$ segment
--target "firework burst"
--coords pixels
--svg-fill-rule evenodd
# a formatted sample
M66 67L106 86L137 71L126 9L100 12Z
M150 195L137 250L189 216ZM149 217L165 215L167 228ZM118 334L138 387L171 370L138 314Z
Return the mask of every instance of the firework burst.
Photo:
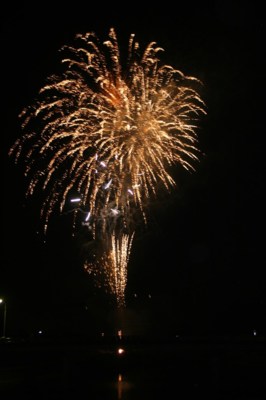
M151 194L155 195L158 182L162 182L167 189L175 184L168 171L168 167L174 164L180 164L187 169L192 168L191 162L197 158L197 140L195 132L195 121L200 113L204 112L202 101L193 86L198 82L195 78L187 77L169 65L160 65L158 54L161 49L153 42L148 45L141 56L139 52L139 46L133 35L130 36L128 58L126 68L122 68L120 61L120 54L115 31L111 28L108 40L101 46L96 36L92 33L76 36L77 46L62 48L69 56L61 61L67 69L59 76L52 76L47 84L40 91L36 104L21 113L22 125L26 132L24 136L17 141L10 151L19 157L27 147L24 143L30 141L30 147L24 156L27 164L26 173L30 178L27 194L31 195L39 184L49 193L42 209L42 214L47 222L55 206L59 203L62 212L72 190L82 194L81 204L87 207L94 222L101 220L104 228L107 219L98 218L104 213L110 216L119 214L123 216L123 222L126 226L131 207L141 209L145 220L145 211L143 206Z
M10 151L18 159L21 155L26 161L26 174L29 178L27 195L32 195L39 186L48 193L41 212L46 230L52 212L58 205L62 213L73 192L79 194L78 203L75 213L80 209L85 210L87 223L91 226L94 237L109 234L112 245L106 252L114 268L124 268L127 256L120 257L131 240L136 218L131 218L138 210L146 223L145 209L149 199L157 193L159 183L169 190L175 183L169 172L171 166L178 164L187 169L192 169L198 154L196 129L196 122L200 114L204 113L204 105L198 93L199 82L196 78L187 76L170 66L161 63L158 54L162 49L151 41L142 53L133 33L129 38L127 60L123 68L115 30L110 28L108 40L101 42L94 33L78 34L74 45L61 48L66 56L62 59L63 73L49 77L47 84L40 90L36 103L22 112L20 116L25 134L19 138ZM114 232L119 232L115 240ZM121 232L128 233L124 237Z

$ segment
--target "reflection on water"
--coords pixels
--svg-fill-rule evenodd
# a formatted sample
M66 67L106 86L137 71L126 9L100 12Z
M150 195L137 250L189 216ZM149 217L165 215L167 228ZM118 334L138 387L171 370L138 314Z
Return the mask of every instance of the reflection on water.
M86 345L60 345L28 346L24 345L0 347L0 400L19 399L22 392L27 399L48 400L72 399L113 400L145 400L182 398L182 400L205 397L210 392L214 400L231 400L235 399L248 400L262 400L266 390L266 348L265 343L250 343L190 343L186 342L174 344L130 345L120 342L115 345L98 346Z
M123 385L123 381L122 374L118 374L117 390L118 397L117 395L118 400L121 400L122 399Z
M116 386L117 386L117 400L124 400L123 394L124 395L126 395L128 391L132 388L133 385L124 378L122 374L118 374Z

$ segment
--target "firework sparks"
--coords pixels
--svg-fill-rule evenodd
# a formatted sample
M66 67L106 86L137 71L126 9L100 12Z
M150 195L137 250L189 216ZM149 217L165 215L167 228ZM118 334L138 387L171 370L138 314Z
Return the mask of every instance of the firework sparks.
M167 171L172 164L179 164L188 169L193 168L191 161L197 158L197 140L195 132L195 121L200 113L204 112L204 105L193 85L199 82L194 78L185 76L179 71L167 65L160 65L158 54L161 49L153 42L148 45L141 56L138 51L139 47L133 34L130 36L127 66L123 70L120 60L120 54L115 31L111 28L108 40L101 44L94 34L76 35L77 47L63 47L68 56L61 61L66 68L61 76L52 76L44 87L40 91L36 104L21 113L22 125L26 132L9 151L19 157L24 151L28 141L33 144L24 154L27 165L26 173L30 178L27 194L31 195L39 184L49 193L42 209L42 214L47 224L49 217L55 206L59 204L62 211L72 190L82 194L82 204L87 206L96 222L103 209L108 215L112 204L121 211L121 215L127 216L131 207L140 209L145 220L144 204L152 194L156 195L157 185L161 181L167 190L176 183ZM127 218L122 222L127 226Z
M146 223L146 206L150 198L156 195L160 182L167 191L176 184L168 171L172 165L178 164L187 169L192 169L199 151L197 147L196 122L200 114L205 113L204 104L197 89L200 82L195 77L188 77L171 66L160 63L158 54L162 49L151 41L141 54L134 33L129 38L127 65L122 65L115 29L110 29L108 40L101 43L94 33L78 34L74 46L64 46L63 72L48 79L47 84L40 90L37 102L20 113L24 134L9 151L17 158L23 157L27 163L25 172L29 179L27 195L31 195L40 187L48 193L42 207L41 213L46 231L51 214L58 205L62 213L72 192L80 195L69 201L79 206L76 210L86 209L85 223L91 226L94 238L110 236L101 264L110 280L111 291L116 294L119 304L123 304L126 281L126 268L132 242L132 228L136 223L135 213L137 209ZM112 273L108 272L107 264L111 264Z
M134 234L131 235L123 234L117 237L117 234L113 232L111 236L111 240L107 246L108 236L105 241L105 249L108 248L101 257L97 258L93 263L85 262L84 267L87 272L94 275L99 286L103 286L110 292L115 295L118 307L125 307L125 292L127 280L127 268Z

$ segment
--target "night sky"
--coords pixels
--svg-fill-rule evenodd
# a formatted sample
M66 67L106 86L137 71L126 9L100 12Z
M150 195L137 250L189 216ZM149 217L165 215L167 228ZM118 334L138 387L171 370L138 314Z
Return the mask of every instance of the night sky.
M251 334L253 329L266 334L266 305L264 247L264 205L263 194L265 188L263 135L265 92L263 86L265 79L265 23L262 18L263 11L253 5L234 5L229 2L215 1L208 4L180 6L177 1L177 10L153 8L145 9L130 3L127 10L116 6L80 6L77 1L59 12L47 7L6 9L1 18L1 81L2 115L1 120L3 173L2 200L2 238L0 294L7 302L7 331L11 334L32 334L40 329L53 333L63 330L67 332L89 332L105 329L114 319L114 299L95 287L91 278L82 268L82 256L85 244L82 234L72 239L68 215L54 215L48 237L42 237L39 216L43 193L25 201L26 180L23 175L23 162L16 166L7 153L11 145L22 133L18 118L19 112L32 102L48 76L57 71L60 64L59 49L73 39L75 34L94 31L102 40L106 40L110 28L114 26L122 49L126 49L130 33L134 33L142 49L151 41L156 41L165 51L161 56L162 61L175 67L188 75L196 76L203 82L202 95L207 107L207 116L201 118L197 132L202 153L195 172L189 173L178 168L173 172L178 186L170 195L160 194L156 203L151 205L149 225L141 229L134 242L128 267L127 304L127 321L133 332L206 333L230 333Z

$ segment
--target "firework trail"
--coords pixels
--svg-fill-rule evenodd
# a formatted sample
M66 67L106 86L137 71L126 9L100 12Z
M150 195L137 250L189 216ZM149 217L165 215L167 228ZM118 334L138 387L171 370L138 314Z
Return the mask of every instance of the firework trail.
M36 103L22 112L20 116L25 134L19 138L10 151L18 159L21 155L26 161L26 174L29 178L27 195L32 195L39 186L48 193L41 211L46 231L51 214L58 205L63 212L73 193L79 193L79 197L74 199L78 204L74 211L82 210L86 213L85 220L91 226L94 238L116 235L119 245L110 246L114 252L122 252L120 248L124 231L129 241L139 217L135 219L136 209L141 214L145 222L147 205L150 198L156 195L160 183L168 191L175 183L169 172L169 167L178 164L187 169L193 169L193 163L197 158L198 151L197 147L196 122L201 113L205 113L203 102L198 93L199 80L188 76L168 65L161 65L158 54L162 49L151 41L142 53L133 33L130 37L128 45L128 57L124 67L121 61L120 52L115 31L110 29L108 40L102 43L94 33L78 34L74 45L62 47L65 56L62 60L64 72L49 78L47 83L40 91ZM118 255L112 254L111 258L118 260ZM113 265L121 264L113 259Z
M92 262L86 261L83 268L90 274L92 274L99 287L104 287L106 290L114 295L116 299L118 307L125 307L126 304L125 299L125 292L127 281L127 268L134 234L131 235L125 234L118 236L113 232L110 239L108 235L104 240L103 252L102 250L98 258L95 254Z

